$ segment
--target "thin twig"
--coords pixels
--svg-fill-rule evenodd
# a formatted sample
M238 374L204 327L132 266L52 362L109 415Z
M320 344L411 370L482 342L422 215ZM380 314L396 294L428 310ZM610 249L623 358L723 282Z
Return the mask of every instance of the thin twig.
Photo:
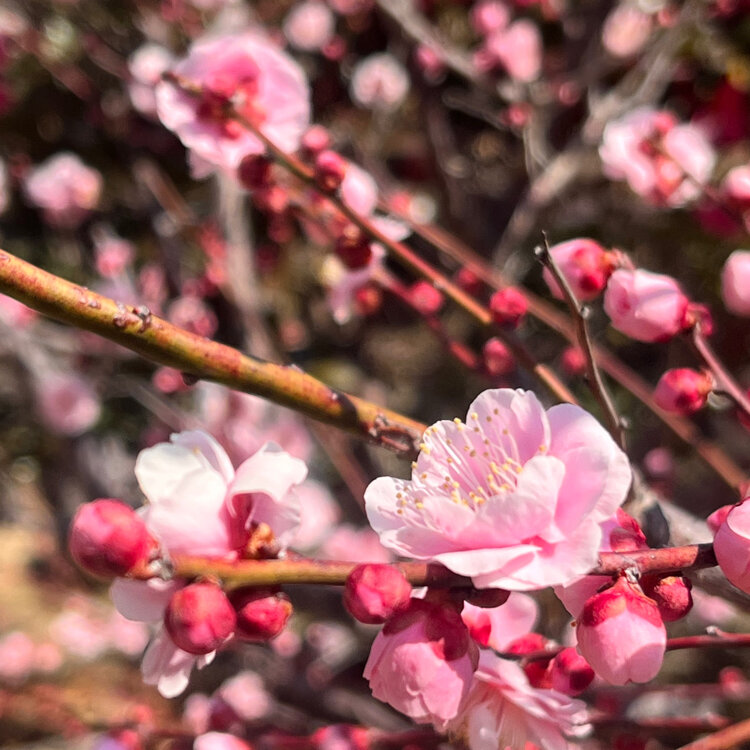
M0 291L55 319L98 334L160 364L175 368L193 377L213 381L237 390L261 396L323 422L346 430L406 457L416 457L424 424L362 399L334 389L293 366L282 366L257 359L228 346L193 334L151 314L149 310L120 303L60 278L0 250Z
M742 747L744 742L750 740L750 718L720 730L694 742L682 746L677 750L729 750L732 748Z
M624 450L625 446L624 430L610 394L604 383L597 365L593 346L587 326L587 308L579 302L569 283L551 254L547 234L543 232L543 246L538 247L536 251L537 256L549 270L561 289L571 314L576 333L578 345L585 355L588 380L588 385L601 407L610 433L617 444Z

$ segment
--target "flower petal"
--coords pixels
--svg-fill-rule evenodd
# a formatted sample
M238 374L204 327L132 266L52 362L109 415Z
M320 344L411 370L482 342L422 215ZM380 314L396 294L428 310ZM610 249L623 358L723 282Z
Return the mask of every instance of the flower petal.
M154 578L144 581L117 577L110 588L110 596L118 612L128 620L144 622L157 622L161 620L171 597L175 591L182 587L183 581L176 579L169 581Z
M166 698L172 698L181 694L188 686L190 673L195 662L196 657L176 647L162 627L155 635L144 654L141 669L145 684L156 685L161 695Z

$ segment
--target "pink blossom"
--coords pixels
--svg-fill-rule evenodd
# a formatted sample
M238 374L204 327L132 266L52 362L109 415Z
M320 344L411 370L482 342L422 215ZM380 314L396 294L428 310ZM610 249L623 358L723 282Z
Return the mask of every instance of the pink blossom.
M31 170L24 178L23 185L28 200L43 211L45 219L51 226L68 229L76 228L89 214L97 206L102 188L102 175L97 171L87 166L72 152L61 152Z
M170 443L162 443L140 452L135 467L136 478L149 503L140 511L148 529L169 554L189 554L234 559L246 543L253 524L266 523L274 531L276 542L283 549L293 537L299 518L299 504L292 489L304 480L306 472L305 464L269 444L263 446L235 470L221 446L205 432L192 431L172 435ZM203 666L213 660L214 652L197 657L176 647L162 626L143 655L142 671L145 683L158 685L159 691L167 697L178 695L186 688L193 665ZM161 622L172 595L185 584L180 581L116 579L110 591L118 611L128 619L147 622Z
M167 49L157 43L146 43L139 47L128 59L128 68L131 78L128 84L128 91L132 104L139 112L150 117L156 117L156 102L155 87L160 83L162 75L173 63L174 57Z
M632 477L627 458L597 421L581 408L564 403L545 411L533 393L521 390L499 389L485 391L470 405L466 425L459 420L439 422L427 429L411 481L382 477L371 483L365 494L367 517L384 545L400 555L439 562L458 574L470 576L477 588L502 588L510 590L530 590L571 582L595 565L602 537L601 522L613 515L625 498Z
M587 238L577 238L553 245L549 251L563 277L569 284L578 301L590 301L596 298L604 288L612 268L608 253L599 243ZM559 299L564 299L562 291L549 270L545 268L543 274L544 279L554 296Z
M356 103L365 108L387 112L397 109L405 99L409 91L410 83L407 71L399 61L388 53L378 53L369 56L357 64L353 73L350 86L350 93L352 98Z
M385 625L374 641L363 675L369 682L373 695L420 723L432 723L441 730L457 714L462 700L466 696L477 661L477 649L459 615L452 609L418 599L412 599L408 607L397 612Z
M36 383L38 412L45 425L59 434L73 436L81 434L94 425L100 414L100 401L87 381L71 373L46 374Z
M604 308L614 328L637 341L652 342L665 341L682 331L686 325L686 314L689 302L677 281L670 277L639 269L631 270L622 268L615 271L610 278L604 296Z
M750 318L750 250L735 250L728 258L723 267L721 280L722 286L722 298L727 309L736 315Z
M578 620L576 631L579 651L598 675L611 684L623 685L629 682L648 682L660 671L666 647L666 631L656 603L644 595L638 586L629 582L626 577L622 575L613 586L593 596L586 603Z
M488 647L496 651L504 651L510 643L531 632L538 618L538 605L530 596L517 592L512 592L506 602L498 607L484 608L465 603L461 615L473 639L481 646Z
M730 510L716 532L714 539L714 550L720 567L725 576L734 586L746 592L750 592L750 500L746 498L741 503Z
M654 27L653 16L640 9L636 4L626 1L619 4L610 12L605 21L602 31L602 42L604 47L611 55L621 58L631 57L641 50L648 40Z
M310 112L308 84L301 68L259 31L253 30L237 34L198 39L191 47L188 56L173 67L172 72L187 83L201 87L203 92L199 97L189 94L172 83L162 82L156 87L157 112L164 125L174 131L186 146L199 157L215 167L234 173L244 156L264 153L265 147L253 134L225 114L225 106L230 100L243 116L257 126L281 148L287 151L295 151L309 123Z
M473 27L478 34L485 36L504 28L508 25L510 18L510 12L506 4L498 0L480 0L471 9L470 19Z
M602 144L599 151L606 177L617 180L626 180L632 190L653 203L675 207L682 206L698 197L701 192L701 186L709 180L716 160L715 151L700 129L692 124L678 124L671 113L643 107L628 113L618 120L610 122L604 130Z
M377 534L369 528L357 528L348 524L341 524L336 527L323 543L321 550L321 557L328 559L350 562L370 562L387 563L392 561L393 556L381 543Z
M496 750L500 748L522 748L531 742L545 750L567 750L571 747L566 738L570 736L584 736L589 730L584 703L556 690L533 688L519 664L499 657L489 651L482 651L471 689L458 716L448 727L449 731L466 737L470 750Z
M339 519L341 511L334 498L326 486L314 480L308 479L297 487L297 494L300 500L300 521L296 532L290 546L299 550L308 550L319 546L335 526Z
M272 706L272 700L268 693L265 689L261 677L254 672L245 669L223 683L217 692L217 696L231 707L234 712L244 721L256 721L268 713Z
M21 631L13 631L0 638L0 680L11 683L18 683L26 679L34 669L35 663L35 644L27 634Z
M195 738L193 745L193 750L251 750L250 746L244 741L232 734L217 732L209 732Z
M14 328L24 328L31 324L36 319L38 315L36 311L11 297L6 295L0 294L0 321Z
M708 396L714 388L714 380L710 373L705 371L697 371L690 368L676 368L665 371L659 380L653 394L655 403L661 408L668 412L684 414L692 414L705 406Z
M117 278L129 267L135 256L135 250L134 245L116 234L109 229L102 227L97 227L92 233L94 243L96 268L100 275L109 279Z
M283 25L283 32L290 44L299 49L312 52L321 50L332 38L335 32L335 18L328 6L321 0L305 0L299 4L295 4L285 18Z
M525 18L512 23L509 27L499 29L488 36L482 49L482 53L489 60L492 65L499 65L511 78L524 83L529 83L537 78L541 72L542 58L542 39L536 24Z

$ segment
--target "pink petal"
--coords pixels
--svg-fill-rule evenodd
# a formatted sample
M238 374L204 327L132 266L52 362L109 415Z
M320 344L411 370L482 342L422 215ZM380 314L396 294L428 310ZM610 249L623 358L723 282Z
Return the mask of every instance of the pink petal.
M170 439L173 444L184 447L190 450L196 450L205 457L212 468L222 475L228 484L234 476L234 471L231 461L223 448L212 436L205 432L197 431L185 431L172 435Z
M190 673L195 662L196 657L177 648L164 630L160 629L156 634L145 652L141 667L144 682L149 685L156 685L161 695L166 698L172 698L181 694L188 686Z
M144 581L117 577L110 588L110 596L118 612L128 620L143 622L157 622L161 620L167 605L173 593L184 585L181 580L166 581L154 578Z

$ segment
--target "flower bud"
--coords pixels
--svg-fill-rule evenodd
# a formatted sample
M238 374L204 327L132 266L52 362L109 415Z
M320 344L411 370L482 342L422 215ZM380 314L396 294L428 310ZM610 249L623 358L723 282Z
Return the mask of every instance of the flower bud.
M69 537L69 547L71 555L78 565L88 572L101 577L123 576L135 566L148 560L150 551L154 543L142 519L124 502L114 499L99 499L79 507L72 522Z
M528 305L525 295L519 290L513 287L506 287L494 293L490 299L489 305L492 316L493 322L498 325L506 326L510 328L516 328L527 311Z
M676 368L667 371L660 377L654 392L654 400L658 406L668 412L684 414L691 414L701 409L706 404L707 398L713 387L713 380L710 374L706 372L701 372L688 368Z
M546 649L552 642L542 635L532 632L514 640L503 649L508 653L519 655L528 654ZM523 669L531 685L536 688L549 689L551 684L548 668L552 657L542 659L537 659L523 663Z
M480 277L473 271L469 268L464 266L460 268L455 277L456 284L463 290L469 294L476 296L481 293L483 287L483 283Z
M596 298L605 287L612 268L607 251L595 241L585 238L579 238L557 244L551 247L549 252L578 301L590 301ZM544 279L553 295L560 300L564 298L562 290L549 269L545 268L543 274Z
M365 268L368 264L372 256L372 252L371 243L357 227L353 225L348 225L342 232L336 242L335 249L336 254L345 266L350 270L359 270Z
M728 515L737 504L730 504L721 507L708 516L706 522L713 534L715 535L719 528L725 521Z
M312 125L303 135L301 141L303 155L309 158L313 158L321 152L329 148L331 144L331 139L328 131L323 125Z
M200 655L211 653L227 640L234 632L237 620L234 610L222 589L214 583L205 582L191 584L177 591L172 597L165 612L164 624L173 642L181 649L191 654Z
M750 316L750 250L736 250L728 258L724 265L722 272L722 297L727 310L739 316Z
M408 290L408 297L412 304L422 315L429 316L433 316L437 314L443 305L444 301L443 296L431 283L421 280L414 283Z
M749 498L745 498L742 503L731 508L716 532L714 539L714 551L720 567L725 576L733 585L750 594L750 505Z
M363 564L356 567L347 577L343 599L345 607L356 620L368 624L379 624L385 622L397 610L406 606L410 600L412 587L397 567L383 564Z
M491 376L496 377L510 373L515 368L515 362L512 354L506 345L498 337L493 337L486 342L483 348L484 365L487 371Z
M635 340L647 342L666 341L684 329L686 325L685 317L689 301L677 282L668 276L653 273L643 270L632 270L620 268L611 275L604 296L604 308L614 328Z
M251 191L269 187L271 181L272 161L263 155L251 154L242 159L237 169L237 178L244 188Z
M666 631L657 606L654 601L644 595L637 586L629 582L625 576L621 576L611 587L591 597L586 603L577 624L578 650L599 676L614 685L623 685L629 682L648 682L657 674L661 666L666 648Z
M272 589L247 587L235 590L230 596L231 602L236 611L237 617L237 637L243 640L253 642L265 642L271 640L283 630L293 610L292 604L285 595Z
M683 576L674 575L662 576L651 574L641 576L639 583L645 595L654 600L658 607L663 621L668 622L676 621L686 616L692 608L693 604L691 592L692 584L690 580Z
M347 166L346 160L337 153L330 150L323 150L315 156L314 169L314 177L317 185L323 192L333 193L339 188L346 174Z
M583 692L594 679L595 673L586 660L573 648L565 648L555 656L550 665L549 672L552 689L556 690L571 696L576 696Z
M577 346L569 346L563 352L561 356L561 365L564 372L569 376L574 377L583 375L585 373L587 364L586 357L582 350Z

